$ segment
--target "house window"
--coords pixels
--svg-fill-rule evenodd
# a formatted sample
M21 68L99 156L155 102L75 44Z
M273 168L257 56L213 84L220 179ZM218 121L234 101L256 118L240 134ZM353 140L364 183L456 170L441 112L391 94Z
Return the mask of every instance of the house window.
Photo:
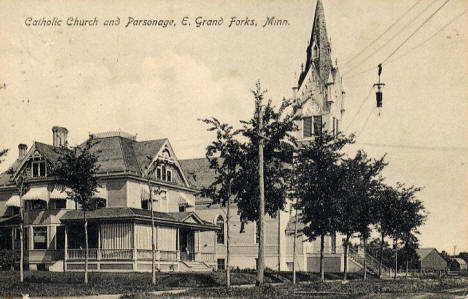
M47 249L47 227L34 227L33 230L33 249Z
M185 212L186 210L186 206L184 205L180 205L179 208L179 212Z
M303 138L312 137L312 117L304 117L303 120Z
M220 270L225 270L225 259L217 259L217 269Z
M321 135L322 131L322 117L320 114L319 116L315 116L313 117L314 121L314 135L317 136Z
M167 180L168 182L172 182L172 172L171 170L167 170L167 175L166 173Z
M159 180L165 181L172 182L172 170L168 169L166 165L162 165L156 169L156 179Z
M46 168L45 161L35 161L33 162L32 163L32 177L42 177L46 176Z
M141 203L141 208L145 210L149 210L149 201L147 200L142 200Z
M42 200L26 200L25 203L25 210L29 211L38 210L46 210L47 208L47 202L46 202Z
M55 201L55 209L65 209L66 207L66 199L57 199L53 200Z
M222 229L218 231L217 232L217 244L224 244L225 237L224 234L224 220L222 216L218 216L216 221L216 225L220 227Z

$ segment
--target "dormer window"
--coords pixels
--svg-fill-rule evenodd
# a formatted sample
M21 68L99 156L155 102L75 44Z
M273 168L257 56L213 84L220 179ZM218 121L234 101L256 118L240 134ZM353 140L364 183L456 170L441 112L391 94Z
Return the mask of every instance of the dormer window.
M166 165L161 165L163 166L159 166L156 170L156 179L159 180L170 182L172 182L172 170L168 169Z
M46 165L45 161L33 161L32 164L32 177L45 177L46 175Z

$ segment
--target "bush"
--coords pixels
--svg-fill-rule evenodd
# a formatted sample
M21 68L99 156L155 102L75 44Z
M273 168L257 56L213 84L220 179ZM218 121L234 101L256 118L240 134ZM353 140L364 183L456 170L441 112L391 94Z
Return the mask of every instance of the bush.
M0 268L3 270L9 270L14 266L15 262L15 254L13 250L1 249L0 252Z

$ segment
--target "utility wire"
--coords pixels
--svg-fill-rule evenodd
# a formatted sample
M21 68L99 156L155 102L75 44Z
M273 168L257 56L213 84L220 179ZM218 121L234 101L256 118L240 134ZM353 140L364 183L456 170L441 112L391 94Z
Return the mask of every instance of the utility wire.
M342 65L343 68L345 66L360 55L376 42L384 35L389 31L404 17L418 4L423 0L417 0L414 4L401 15L383 32L376 38L363 48L362 50L352 57L344 62Z
M369 146L380 147L385 147L398 148L416 150L421 150L442 151L468 151L468 147L443 146L423 146L415 145L393 144L388 144L370 143L366 143L356 142L356 144Z
M385 64L389 64L401 59L402 58L409 54L413 51L421 47L430 40L445 29L459 18L468 12L468 9L464 11L463 12L452 19L440 29L433 34L431 36L420 43L406 52L392 60L389 61Z
M346 132L350 128L357 116L360 112L364 104L369 97L373 88L373 86L371 86L367 95L367 96L363 98L361 102L357 112L356 112L348 125L345 130Z
M403 54L397 57L386 62L385 65L388 65L395 62L408 55L415 50L423 46L429 41L432 39L453 23L459 18L468 12L468 9L453 18L440 29L432 34L431 36L420 43ZM377 69L378 68L374 66L372 67L367 69L353 75L349 77L346 77L348 80L356 77L360 75Z
M375 111L376 107L373 107L370 111L367 117L360 130L356 131L356 136L358 132L361 133L362 133L368 123L369 120L371 116Z
M345 76L360 66L366 61L370 58L374 56L375 54L381 50L392 41L399 35L409 26L415 21L425 12L438 0L432 0L422 11L421 10L417 16L411 19L398 31L391 38L386 41L377 49L363 59L357 64L349 70L344 73L343 78Z
M425 20L414 32L410 35L386 58L384 60L381 64L383 64L399 50L402 46L418 32L428 21L444 7L450 0L446 0L442 5L427 18Z

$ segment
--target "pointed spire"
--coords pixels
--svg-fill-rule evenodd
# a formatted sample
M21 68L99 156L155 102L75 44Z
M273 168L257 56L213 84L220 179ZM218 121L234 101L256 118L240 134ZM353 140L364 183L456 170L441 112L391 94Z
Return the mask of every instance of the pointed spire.
M325 16L323 5L321 0L317 0L313 26L311 36L311 45L316 44L319 52L318 55L319 58L318 69L320 76L323 80L327 80L330 71L332 67L332 63L330 55L331 50L330 48L331 46L328 37L326 25Z

